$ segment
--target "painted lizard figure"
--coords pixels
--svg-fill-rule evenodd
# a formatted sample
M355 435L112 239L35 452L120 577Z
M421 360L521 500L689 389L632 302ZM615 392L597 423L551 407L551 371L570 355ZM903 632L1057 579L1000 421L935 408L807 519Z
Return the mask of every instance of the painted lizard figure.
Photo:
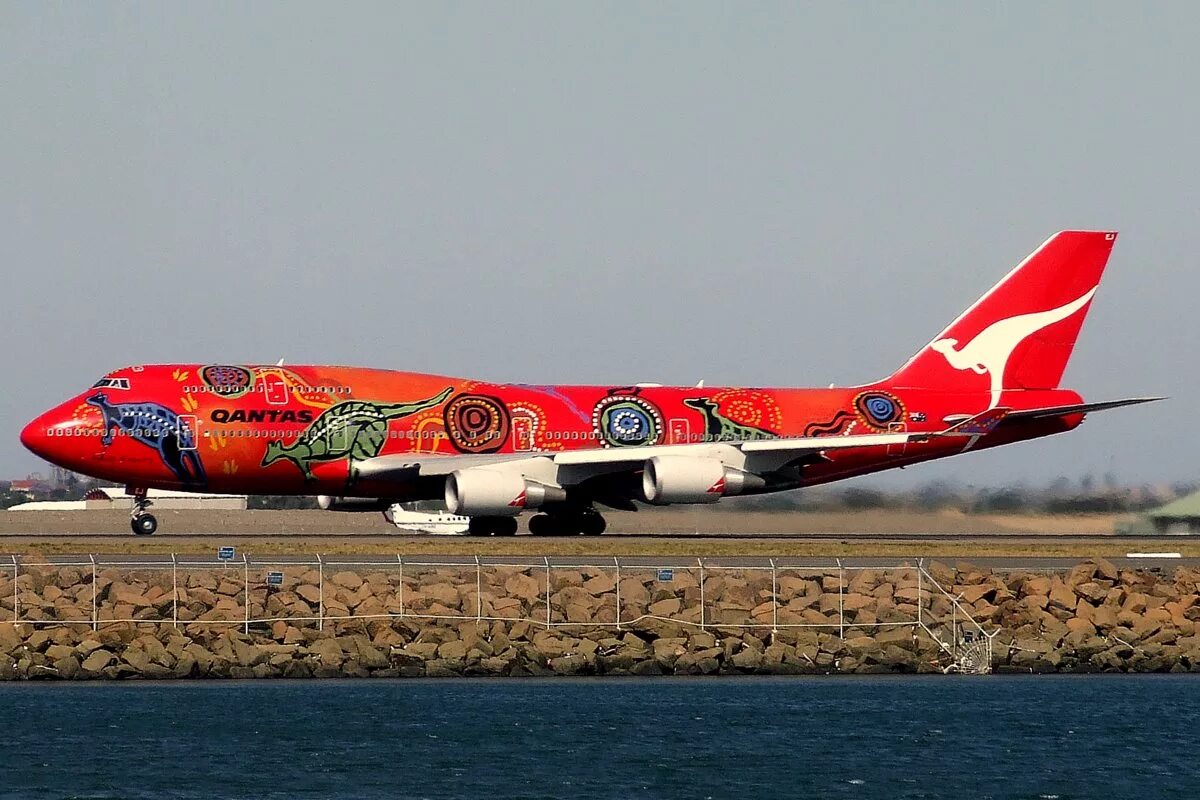
M286 445L280 440L269 441L261 464L265 467L280 460L290 461L303 473L306 479L313 480L312 463L334 461L345 458L349 459L349 481L352 485L358 478L357 463L378 456L386 440L389 421L403 418L443 403L451 394L453 387L448 387L440 393L427 399L409 403L381 403L362 400L349 400L338 403L322 412L295 442Z
M721 413L717 403L708 398L687 398L682 401L686 406L698 410L705 416L706 440L710 442L737 441L745 441L777 438L777 434L757 427L738 424Z

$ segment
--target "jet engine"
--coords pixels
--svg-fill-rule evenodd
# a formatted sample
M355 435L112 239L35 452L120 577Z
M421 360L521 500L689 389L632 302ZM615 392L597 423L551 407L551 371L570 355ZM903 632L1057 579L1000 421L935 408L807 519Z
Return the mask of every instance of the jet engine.
M765 481L757 475L728 467L718 459L683 456L656 456L647 460L644 467L642 486L644 498L649 503L660 505L676 503L692 504L717 502L723 496L738 495L748 490L765 485Z
M560 487L546 485L528 480L518 474L480 468L469 468L451 473L447 478L445 486L445 502L448 510L453 514L472 516L517 516L528 508L536 508L548 503L563 502L566 498L566 492Z
M346 512L377 512L386 510L394 501L377 498L342 497L319 495L317 498L318 506L323 510Z

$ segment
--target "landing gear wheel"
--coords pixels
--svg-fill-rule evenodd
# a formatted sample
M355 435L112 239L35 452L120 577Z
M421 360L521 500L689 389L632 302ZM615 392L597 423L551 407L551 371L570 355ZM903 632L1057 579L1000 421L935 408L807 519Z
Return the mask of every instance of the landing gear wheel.
M542 513L531 518L529 522L530 534L537 536L561 536L584 535L592 536L602 534L606 527L606 522L600 514L594 511L582 511L584 512Z
M468 534L474 536L510 536L515 534L517 529L517 522L515 518L509 517L471 517L468 526Z
M150 513L134 516L131 520L131 529L135 535L146 536L154 534L158 527L157 519Z
M154 534L158 527L157 519L146 511L153 504L148 498L148 489L140 487L130 487L125 490L133 499L133 506L131 512L131 529L135 535L145 536Z
M550 516L549 528L552 536L566 536L577 535L580 533L579 526L579 516L572 514L557 514Z
M584 513L579 519L577 526L580 533L586 536L595 536L600 535L606 530L606 520L598 513Z

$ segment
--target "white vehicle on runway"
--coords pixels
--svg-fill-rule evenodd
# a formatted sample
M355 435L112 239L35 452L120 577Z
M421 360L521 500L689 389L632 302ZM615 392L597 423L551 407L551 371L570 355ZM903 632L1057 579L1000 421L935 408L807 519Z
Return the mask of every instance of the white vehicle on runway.
M413 503L405 504L397 503L388 507L383 513L385 518L399 529L436 535L467 535L470 520L468 516L453 514L443 508L424 508L422 503Z

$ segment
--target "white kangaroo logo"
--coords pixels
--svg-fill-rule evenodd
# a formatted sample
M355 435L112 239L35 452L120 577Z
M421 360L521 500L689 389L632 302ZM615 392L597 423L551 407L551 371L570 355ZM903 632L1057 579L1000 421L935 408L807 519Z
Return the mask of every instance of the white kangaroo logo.
M935 340L930 347L944 356L951 366L958 370L970 370L980 375L989 374L991 379L991 402L989 409L996 407L1000 401L1007 362L1018 345L1031 335L1047 327L1070 317L1089 302L1097 290L1098 285L1075 300L1061 307L1042 312L1031 313L997 321L986 328L967 344L957 350L958 340L953 338Z

